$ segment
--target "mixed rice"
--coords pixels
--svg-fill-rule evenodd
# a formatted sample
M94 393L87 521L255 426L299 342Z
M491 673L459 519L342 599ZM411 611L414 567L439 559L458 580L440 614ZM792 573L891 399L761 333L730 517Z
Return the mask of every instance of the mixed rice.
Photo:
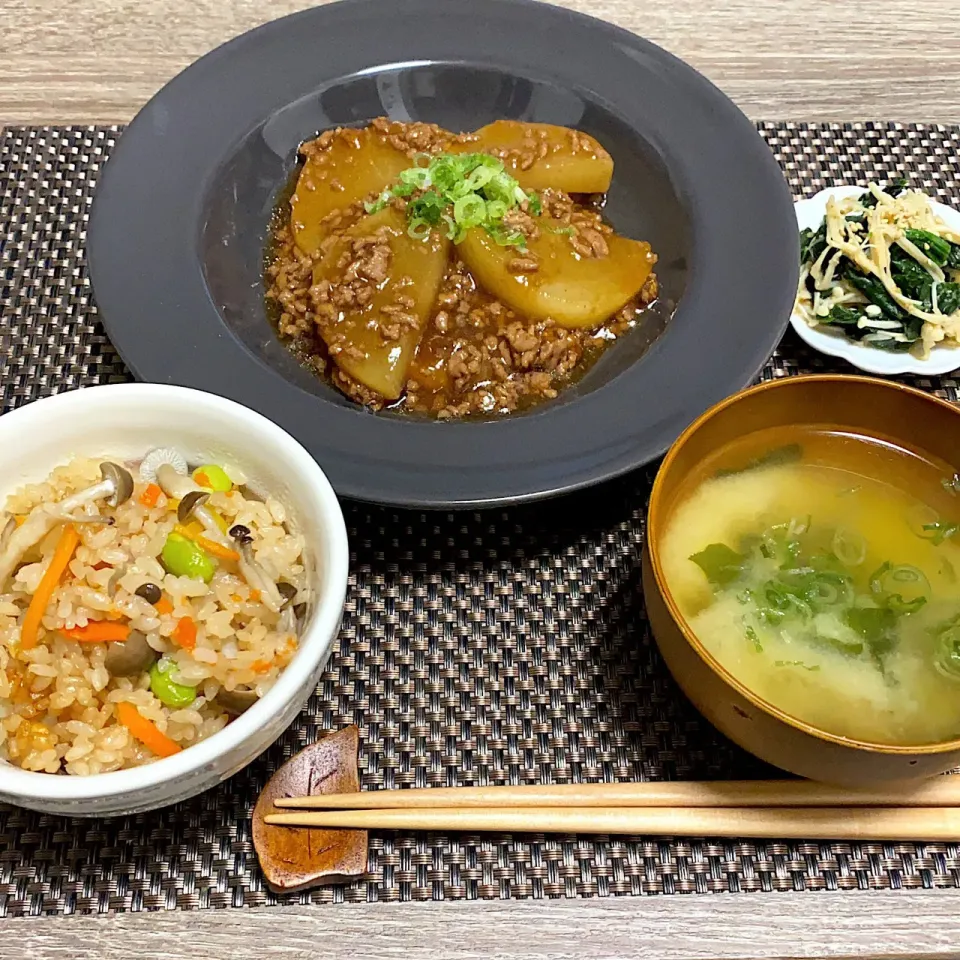
M175 477L168 465L165 484L148 466L144 463L117 465L82 458L55 469L44 483L27 485L8 498L0 525L0 758L29 771L89 775L148 763L210 737L270 688L297 650L298 618L308 594L301 539L287 527L284 507L277 500L254 496L237 473L211 466L219 481L205 488L203 467L190 476L181 462ZM101 496L118 472L134 485L125 498ZM85 489L101 495L77 506ZM31 531L43 534L23 551ZM194 564L184 568L180 553Z

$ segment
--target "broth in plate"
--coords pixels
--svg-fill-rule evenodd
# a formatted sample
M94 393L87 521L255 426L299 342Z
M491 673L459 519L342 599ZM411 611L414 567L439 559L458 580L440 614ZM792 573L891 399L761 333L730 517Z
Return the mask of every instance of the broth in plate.
M734 678L781 711L834 735L885 745L917 745L943 742L960 736L960 481L951 465L878 438L811 427L762 430L723 446L684 482L662 541L661 556L667 584L687 624L706 649Z

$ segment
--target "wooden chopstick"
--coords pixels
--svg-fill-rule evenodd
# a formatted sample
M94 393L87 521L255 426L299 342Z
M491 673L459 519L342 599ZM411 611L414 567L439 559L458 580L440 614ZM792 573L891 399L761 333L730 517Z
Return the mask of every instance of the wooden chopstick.
M300 811L266 816L266 824L302 827L349 828L372 830L423 830L435 832L485 832L738 837L788 839L877 841L954 841L960 838L960 808L889 807L669 808L474 808L392 809L340 811Z
M758 781L604 783L385 790L276 799L277 808L347 810L452 808L593 807L729 808L738 807L960 807L960 776L947 776L911 785L896 785L864 791L835 787L804 780Z

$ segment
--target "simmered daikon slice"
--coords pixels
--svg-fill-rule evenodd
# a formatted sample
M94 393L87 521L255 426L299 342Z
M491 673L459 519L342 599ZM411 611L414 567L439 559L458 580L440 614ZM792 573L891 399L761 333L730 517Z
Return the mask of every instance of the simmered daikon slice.
M657 260L648 244L611 234L600 236L597 230L582 230L578 238L570 237L570 225L544 217L537 220L540 235L528 240L526 251L500 244L482 228L471 229L458 248L458 253L483 288L508 306L532 319L552 318L559 325L572 328L594 326L611 317L641 290ZM577 246L584 250L594 240L594 248L589 256L577 251L572 239L580 240Z
M343 129L334 132L326 145L318 146L309 156L300 174L295 192L291 198L291 225L297 246L308 255L314 253L335 222L332 215L369 196L382 191L395 180L399 173L413 164L406 153L395 147L384 133L370 126L361 130Z
M536 190L552 188L569 193L604 193L609 189L614 167L612 157L594 138L576 130L554 125L505 120L499 120L478 130L470 142L453 146L450 152L491 153L503 160L507 171L516 178L523 189Z
M334 362L351 378L388 400L397 399L404 390L409 366L417 349L447 265L450 241L435 230L424 240L409 236L406 215L390 207L378 213L366 216L340 235L314 270L317 323Z

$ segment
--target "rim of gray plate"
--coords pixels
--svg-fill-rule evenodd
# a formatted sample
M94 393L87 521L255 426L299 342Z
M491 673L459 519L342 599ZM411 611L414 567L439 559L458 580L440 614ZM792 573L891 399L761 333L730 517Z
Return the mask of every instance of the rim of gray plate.
M212 51L169 82L142 110L123 134L100 177L91 217L88 247L94 292L109 337L135 375L141 379L198 387L249 405L287 429L318 459L339 494L368 501L425 508L482 507L534 500L589 486L655 460L706 408L751 383L777 344L788 322L798 279L798 244L791 195L774 157L751 123L720 90L686 64L637 35L594 18L530 0L343 0L268 23ZM569 403L545 404L532 413L483 422L421 422L411 418L372 415L356 407L327 402L285 379L248 349L225 324L204 280L200 249L206 191L233 148L278 111L324 87L403 64L465 64L536 78L580 92L632 127L663 160L692 229L689 279L672 321L642 359L603 386Z

